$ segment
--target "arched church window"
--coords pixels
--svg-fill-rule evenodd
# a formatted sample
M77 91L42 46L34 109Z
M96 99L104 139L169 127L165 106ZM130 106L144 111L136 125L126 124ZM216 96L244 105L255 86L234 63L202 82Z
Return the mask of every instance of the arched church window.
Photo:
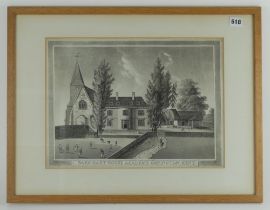
M79 103L79 109L82 110L86 110L87 108L87 104L84 100L80 100Z

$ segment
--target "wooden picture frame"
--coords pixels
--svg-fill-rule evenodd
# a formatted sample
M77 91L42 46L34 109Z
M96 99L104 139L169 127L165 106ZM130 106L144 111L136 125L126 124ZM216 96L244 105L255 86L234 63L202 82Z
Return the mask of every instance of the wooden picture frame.
M7 202L12 203L239 203L243 202L252 203L258 203L262 202L263 196L262 149L262 95L261 66L261 7L8 7L8 43L7 47L8 63L8 88L7 98L8 102L7 123L8 133L7 162ZM94 194L89 195L69 194L71 193L53 195L44 193L30 194L21 194L17 192L18 182L18 172L16 167L18 159L17 152L18 154L17 139L21 137L16 135L18 110L16 98L18 94L17 84L18 78L18 58L17 54L18 48L17 42L18 26L18 16L48 16L54 15L58 16L65 15L69 16L80 15L144 15L151 16L158 15L171 16L192 15L197 16L216 15L220 16L224 15L235 16L251 16L252 22L252 27L251 31L253 39L253 49L250 50L253 54L253 93L253 126L253 153L254 161L253 165L254 177L254 193L239 193L195 194L184 193L178 194L171 193L163 194Z

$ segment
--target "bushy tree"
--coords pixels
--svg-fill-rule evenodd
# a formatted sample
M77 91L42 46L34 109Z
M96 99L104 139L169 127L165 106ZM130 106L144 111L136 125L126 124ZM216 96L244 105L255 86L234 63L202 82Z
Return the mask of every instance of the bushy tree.
M201 93L197 83L190 79L186 79L182 81L181 84L179 91L179 101L177 104L177 108L182 111L197 111L198 115L197 118L201 120L202 120L205 114L205 110L209 109L208 108L208 104L206 104L207 99L205 96L201 96Z
M110 97L112 94L113 90L111 86L114 80L113 76L111 72L111 68L108 62L107 63L105 59L103 60L102 60L97 68L94 72L94 77L92 85L93 85L94 93L93 113L95 121L97 132L97 136L101 133L103 132L103 128L105 127L106 119L105 107L108 102Z

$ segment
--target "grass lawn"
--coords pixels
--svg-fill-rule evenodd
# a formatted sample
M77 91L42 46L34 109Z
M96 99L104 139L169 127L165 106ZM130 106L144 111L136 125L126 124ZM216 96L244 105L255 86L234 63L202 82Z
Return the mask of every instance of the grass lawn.
M141 143L132 148L120 157L126 159L211 159L215 158L215 146L213 137L173 137L169 136L164 138L164 143L165 144L161 145L160 137L152 137L147 139Z
M102 141L98 138L85 138L81 139L67 139L55 140L55 159L80 159L78 158L85 159L96 159L101 158L101 150L103 150L105 159L107 157L118 151L125 146L135 140L134 138L104 138L103 137L104 141Z
M214 138L212 137L166 137L167 139L166 148L162 149L152 156L152 159L211 159L215 157L215 149Z

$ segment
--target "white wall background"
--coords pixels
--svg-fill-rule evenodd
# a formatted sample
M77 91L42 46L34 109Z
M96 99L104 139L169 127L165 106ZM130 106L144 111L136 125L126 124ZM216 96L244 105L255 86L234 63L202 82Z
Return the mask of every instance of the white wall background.
M270 110L266 108L270 106L270 81L270 72L266 70L270 68L270 59L267 57L270 56L270 25L268 21L270 21L270 1L256 0L187 0L103 0L21 0L0 0L0 85L0 170L0 209L6 210L11 209L34 210L51 209L66 209L64 210L75 209L79 210L88 209L88 210L97 209L103 210L108 209L112 210L133 209L153 209L157 210L166 208L167 209L178 209L193 210L197 209L204 210L218 209L222 210L229 209L243 209L247 210L256 209L270 209L270 167L269 163L270 159L270 145L269 141L270 135ZM6 94L7 88L6 75L7 61L6 48L7 48L6 35L7 22L6 17L6 9L7 5L36 6L42 5L45 6L56 5L81 6L85 5L90 6L262 6L262 16L263 62L263 107L264 115L263 119L264 125L264 204L79 204L73 205L63 204L59 205L29 204L7 204L6 201L6 107ZM29 177L29 182L32 180Z

